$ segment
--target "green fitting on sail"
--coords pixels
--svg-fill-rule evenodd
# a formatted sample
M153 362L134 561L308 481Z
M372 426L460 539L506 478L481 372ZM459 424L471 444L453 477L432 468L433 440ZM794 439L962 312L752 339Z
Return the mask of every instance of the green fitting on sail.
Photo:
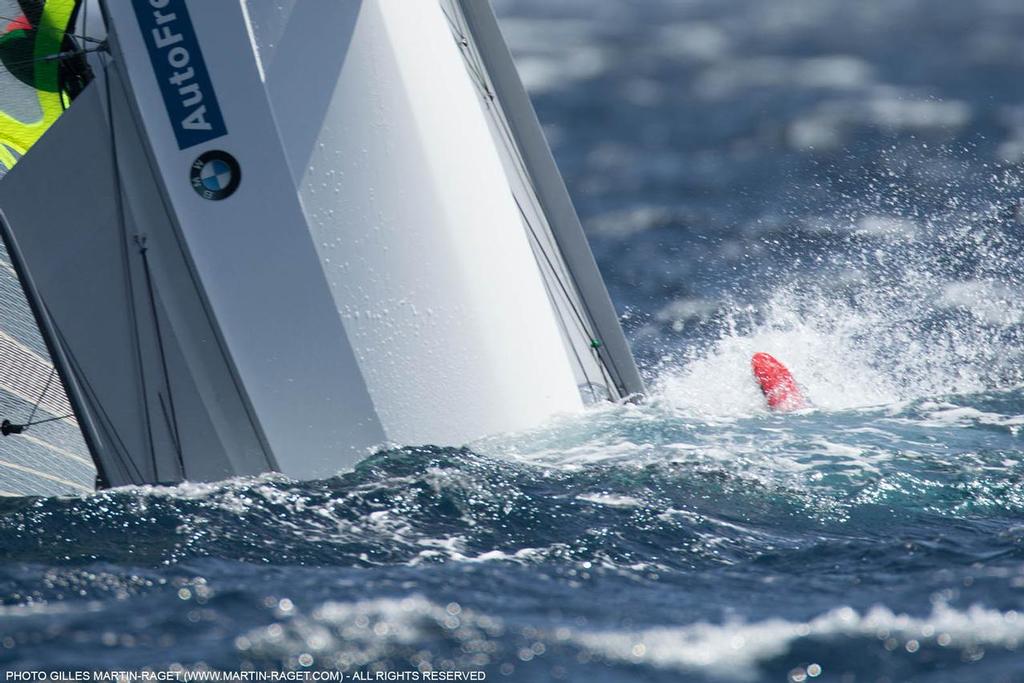
M51 58L61 52L74 15L78 0L0 0L0 174L12 168L19 158L26 153L64 111L68 101L60 82L61 60Z

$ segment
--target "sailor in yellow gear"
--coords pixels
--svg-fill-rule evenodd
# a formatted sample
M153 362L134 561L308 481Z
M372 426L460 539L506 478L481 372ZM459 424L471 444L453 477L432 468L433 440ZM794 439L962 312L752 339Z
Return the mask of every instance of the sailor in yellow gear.
M76 6L75 0L46 0L32 16L17 10L5 15L9 20L0 29L0 172L8 170L16 163L60 116L67 104L67 97L60 86L60 60L53 57L60 53ZM7 9L6 4L18 9L18 3L0 0L0 8Z

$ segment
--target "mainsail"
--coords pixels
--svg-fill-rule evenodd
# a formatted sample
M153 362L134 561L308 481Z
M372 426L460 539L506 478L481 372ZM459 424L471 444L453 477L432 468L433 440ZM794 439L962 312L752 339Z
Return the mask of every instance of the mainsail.
M587 242L486 2L379 0L345 3L200 2L196 0L137 0L102 4L110 52L91 56L93 80L0 184L0 228L103 485L208 480L275 470L299 478L329 476L384 443L460 444L491 433L524 429L595 400L627 398L643 387Z

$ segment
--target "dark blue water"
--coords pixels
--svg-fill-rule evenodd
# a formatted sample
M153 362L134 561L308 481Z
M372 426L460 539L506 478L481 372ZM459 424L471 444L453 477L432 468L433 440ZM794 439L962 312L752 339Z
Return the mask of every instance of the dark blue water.
M499 4L505 27L653 391L644 406L608 406L530 433L490 438L462 449L408 448L377 454L344 476L309 484L271 478L165 489L123 489L80 498L0 500L0 668L210 668L485 671L489 681L1024 681L1024 344L1021 162L1024 157L1024 6L1015 0L932 0L620 0L510 0ZM772 351L792 367L815 408L791 415L768 414L748 372L752 351Z

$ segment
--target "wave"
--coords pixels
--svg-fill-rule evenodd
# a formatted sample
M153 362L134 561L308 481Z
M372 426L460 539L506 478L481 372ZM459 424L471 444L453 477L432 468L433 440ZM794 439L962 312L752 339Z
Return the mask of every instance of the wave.
M963 611L939 603L927 616L917 617L876 606L862 614L850 607L840 607L807 621L791 621L779 618L749 623L739 621L723 624L700 623L683 626L642 629L636 632L604 631L574 633L570 638L594 654L606 659L682 671L699 671L724 680L751 680L766 672L761 667L783 664L790 667L789 680L804 681L825 673L834 676L870 675L878 672L871 653L901 651L927 664L921 668L943 669L984 656L985 648L997 648L1012 653L1024 642L1024 616L1012 610L1003 612L974 605ZM844 654L834 665L806 659L809 650L831 654L825 644L841 640Z
M915 522L931 532L937 521L1017 514L1024 509L1024 482L1020 479L1019 431L1024 422L1024 388L826 414L768 415L712 420L684 415L665 401L639 406L612 406L532 433L485 440L466 449L424 447L395 449L371 456L351 472L321 481L298 482L274 475L209 484L123 488L80 497L0 500L0 531L10 561L79 565L97 560L136 566L162 566L206 557L281 565L386 566L462 562L491 562L558 566L587 561L628 573L659 543L686 549L657 562L675 568L749 562L767 547L786 547L789 529L797 522L819 527L828 550L845 553L885 540L886 530Z
M1024 641L1024 615L975 605L961 610L939 602L928 615L914 616L878 605L862 612L841 606L805 621L776 618L754 621L701 622L634 629L595 629L548 619L527 627L451 602L443 605L416 594L404 597L353 601L327 601L304 613L286 599L275 605L277 620L270 625L251 630L236 639L236 646L255 662L303 659L303 667L356 669L372 663L386 667L391 662L407 662L426 670L441 663L470 669L503 663L502 672L508 674L542 657L628 666L627 671L662 670L726 681L758 680L775 672L787 674L790 681L804 681L823 675L829 680L878 674L878 656L897 652L918 667L915 671L954 670L986 655L1012 658Z

